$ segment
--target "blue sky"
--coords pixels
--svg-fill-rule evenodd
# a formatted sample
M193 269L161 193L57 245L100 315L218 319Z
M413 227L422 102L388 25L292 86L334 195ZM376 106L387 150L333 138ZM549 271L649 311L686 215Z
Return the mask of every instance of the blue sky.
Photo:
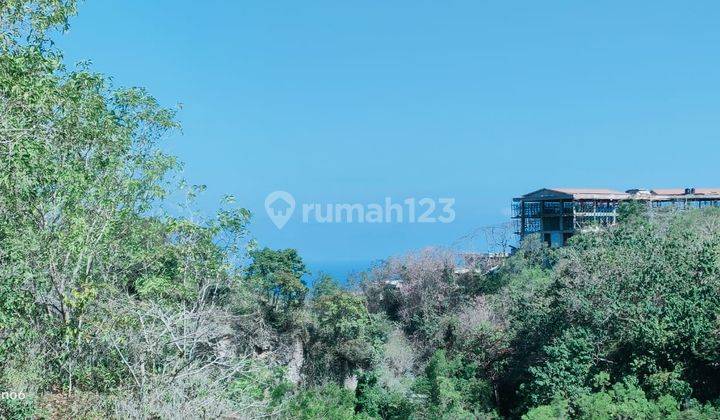
M166 148L185 162L184 176L192 182L209 186L199 205L210 213L223 194L232 194L256 215L250 229L260 244L278 248L293 247L314 264L367 261L430 245L449 245L477 227L505 222L512 197L544 186L629 188L655 187L718 186L720 141L720 2L614 1L605 2L373 1L127 1L93 0L83 3L69 33L57 41L69 62L90 58L96 70L112 75L117 86L144 86L165 105L184 104L179 116L184 132L170 139ZM265 195L276 190L289 191L298 202L367 203L427 197L454 197L457 218L452 224L303 224L298 214L280 231L273 225L263 210Z

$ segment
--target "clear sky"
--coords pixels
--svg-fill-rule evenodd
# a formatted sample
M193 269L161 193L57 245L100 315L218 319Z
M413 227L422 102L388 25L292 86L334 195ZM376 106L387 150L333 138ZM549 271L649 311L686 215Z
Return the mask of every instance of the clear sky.
M112 75L117 86L144 86L165 105L184 104L179 116L184 132L172 138L166 147L185 162L184 176L192 182L209 186L200 206L210 212L224 193L235 194L239 203L255 212L251 233L261 244L279 248L294 247L310 262L336 264L346 261L367 261L429 245L449 245L477 227L505 222L512 197L544 186L628 188L651 187L720 186L720 1L617 1L593 2L563 1L270 1L90 0L83 3L69 33L57 41L70 62L90 58L96 70ZM408 197L454 197L457 218L452 224L303 224L298 214L280 231L271 223L263 208L266 195L275 190L289 191L298 202L380 203L388 196L399 202Z

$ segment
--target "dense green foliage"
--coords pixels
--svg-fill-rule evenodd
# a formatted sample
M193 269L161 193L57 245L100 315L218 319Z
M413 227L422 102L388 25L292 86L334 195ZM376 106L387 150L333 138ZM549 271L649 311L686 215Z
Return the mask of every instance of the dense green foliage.
M355 416L390 418L467 418L522 417L531 419L566 418L717 418L720 393L720 210L648 211L633 204L621 210L622 222L616 227L575 236L568 247L548 250L537 238L530 238L499 269L483 274L455 270L451 257L434 249L389 260L366 275L362 290L371 313L384 315L393 331L387 333L380 358L361 372L355 394ZM316 388L312 398L332 405L334 396Z
M66 69L60 54L46 40L48 30L65 28L75 2L56 0L0 2L0 225L0 418L303 418L310 419L501 418L720 418L720 213L717 209L651 212L639 204L622 207L620 225L575 236L565 249L548 249L536 238L530 238L497 269L457 266L457 256L445 250L430 249L386 260L362 275L356 289L321 274L308 289L306 267L297 251L260 248L246 237L250 214L227 197L214 217L204 218L192 211L192 199L203 190L174 180L178 163L159 147L177 128L174 111L162 107L143 89L114 89L108 78L85 67ZM179 212L167 213L168 199L185 192L189 204Z
M308 289L301 277L307 273L304 263L295 250L289 249L276 251L268 248L258 250L252 250L248 253L252 260L246 271L247 277L260 299L265 310L265 315L271 323L277 327L284 327L289 328L295 319L298 309L302 308Z

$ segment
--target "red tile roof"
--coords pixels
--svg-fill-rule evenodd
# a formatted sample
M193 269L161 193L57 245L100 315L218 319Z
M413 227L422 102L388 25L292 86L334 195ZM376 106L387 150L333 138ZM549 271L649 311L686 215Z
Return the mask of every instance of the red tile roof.
M658 195L685 195L685 189L675 188L671 189L653 189L652 192ZM720 194L720 188L695 188L695 195L716 195Z
M609 189L584 188L548 188L548 189L568 194L595 194L599 195L610 194L626 194L626 192Z

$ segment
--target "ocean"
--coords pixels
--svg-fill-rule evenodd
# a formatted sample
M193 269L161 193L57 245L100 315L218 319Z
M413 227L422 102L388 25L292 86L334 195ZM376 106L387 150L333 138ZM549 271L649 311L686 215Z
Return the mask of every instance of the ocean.
M348 278L355 274L369 269L372 265L372 261L324 261L320 262L306 262L306 266L310 272L304 279L309 287L312 287L312 282L318 277L321 272L329 275L340 283L343 284L348 284Z

